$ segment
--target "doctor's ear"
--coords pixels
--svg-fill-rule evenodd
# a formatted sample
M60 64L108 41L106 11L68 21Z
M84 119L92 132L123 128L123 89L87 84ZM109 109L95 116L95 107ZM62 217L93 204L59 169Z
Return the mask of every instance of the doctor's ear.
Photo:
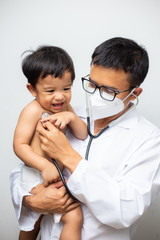
M28 82L26 86L29 91L32 95L34 97L36 97L37 96L36 89L29 83Z
M137 97L142 93L143 89L139 87L134 90L132 94L132 100L134 100L136 98L134 95L136 95ZM133 95L133 94L135 94Z

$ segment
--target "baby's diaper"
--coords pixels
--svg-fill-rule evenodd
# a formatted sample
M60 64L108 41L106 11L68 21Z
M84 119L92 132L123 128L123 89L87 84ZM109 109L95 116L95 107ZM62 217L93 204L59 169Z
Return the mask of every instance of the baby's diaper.
M32 189L33 188L40 184L44 181L42 177L41 172L36 169L29 167L24 165L22 168L21 177L21 187L26 191L30 192ZM62 216L62 214L56 213L53 215L55 223L59 223ZM46 214L48 213L44 213L42 214Z
M43 178L42 177L41 172L36 169L29 167L24 165L22 168L21 177L21 187L25 190L29 192L33 189L32 188L42 183L43 182Z

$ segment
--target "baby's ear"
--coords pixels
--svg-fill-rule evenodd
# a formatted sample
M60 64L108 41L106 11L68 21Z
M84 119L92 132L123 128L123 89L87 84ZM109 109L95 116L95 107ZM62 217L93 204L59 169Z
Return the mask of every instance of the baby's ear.
M37 96L36 89L29 83L28 82L26 86L29 91L32 95L34 97L36 97Z

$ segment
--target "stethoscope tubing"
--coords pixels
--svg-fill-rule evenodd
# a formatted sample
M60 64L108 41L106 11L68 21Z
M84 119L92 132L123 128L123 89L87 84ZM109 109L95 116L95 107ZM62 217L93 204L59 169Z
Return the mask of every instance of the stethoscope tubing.
M88 160L89 152L91 146L92 140L100 136L105 130L109 128L109 125L108 125L104 128L96 135L92 135L91 131L90 130L90 119L91 118L87 117L88 133L90 137L87 147L85 157L86 160ZM69 189L67 185L64 177L60 168L55 159L52 158L52 160L54 164L58 171L64 186L67 192L72 199L76 201L80 201L75 197L73 196Z
M73 200L78 201L78 199L73 196L69 189L67 185L64 177L60 168L59 167L59 166L56 161L56 160L52 158L52 160L59 173L60 176L64 186L66 190L69 195Z
M88 160L89 153L91 145L91 144L93 140L94 139L100 136L105 130L109 128L109 125L108 125L101 130L98 134L94 135L91 133L90 126L90 119L91 118L87 117L87 123L88 129L88 133L90 137L87 147L85 155L85 159Z

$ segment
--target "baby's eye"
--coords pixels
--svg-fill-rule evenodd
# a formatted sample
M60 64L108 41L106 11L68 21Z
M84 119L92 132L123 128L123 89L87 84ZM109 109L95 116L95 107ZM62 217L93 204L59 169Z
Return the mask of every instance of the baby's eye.
M48 90L47 92L51 93L55 91L53 90Z
M68 88L64 88L64 91L68 91L72 88L69 87Z

